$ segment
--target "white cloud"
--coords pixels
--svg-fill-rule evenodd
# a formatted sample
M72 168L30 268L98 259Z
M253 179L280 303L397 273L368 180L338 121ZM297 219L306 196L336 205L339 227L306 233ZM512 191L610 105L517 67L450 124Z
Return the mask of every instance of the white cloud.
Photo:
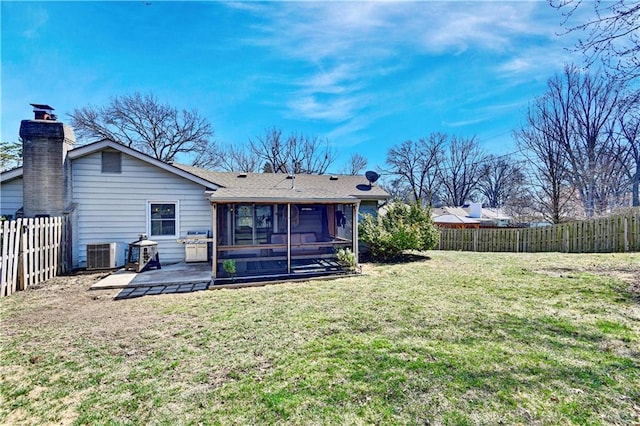
M360 87L354 81L359 70L349 64L344 63L338 64L334 67L327 70L318 70L315 74L300 80L296 83L309 93L340 94L350 93L355 91Z
M367 117L360 115L362 116L357 116L350 119L346 122L338 125L331 130L327 136L330 141L340 141L340 146L346 145L351 146L356 145L364 141L358 139L354 140L349 136L351 136L369 128L371 121L371 117Z
M565 64L573 62L579 63L582 58L580 53L571 51L558 46L554 50L547 47L533 46L515 54L508 59L501 63L496 64L495 71L505 77L510 77L519 80L525 80L531 78L531 76L547 79L556 71L561 70Z
M486 117L478 117L466 120L452 121L443 121L442 124L443 126L455 128L461 127L465 127L471 125L478 124L486 121L490 118Z
M304 117L310 119L334 121L336 122L343 121L348 117L352 116L358 107L358 97L340 97L321 102L311 94L306 96L298 96L287 103L291 110Z
M403 76L418 58L445 58L472 51L476 55L494 55L493 62L485 64L486 69L502 78L501 84L514 85L526 76L548 70L550 63L564 62L558 53L550 55L534 43L546 46L555 42L561 16L543 1L521 2L374 2L268 3L260 7L261 24L256 27L256 36L247 42L273 50L284 60L302 61L310 70L292 82L293 87L286 102L289 117L347 123L341 125L341 131L357 131L359 126L352 121L355 116L376 111L378 116L385 116L386 101L399 93L386 93L381 79L390 74ZM406 85L410 87L425 81L424 77L414 74L409 75ZM428 68L424 73L434 73L434 69ZM474 122L485 120L475 117ZM494 58L502 58L501 64Z

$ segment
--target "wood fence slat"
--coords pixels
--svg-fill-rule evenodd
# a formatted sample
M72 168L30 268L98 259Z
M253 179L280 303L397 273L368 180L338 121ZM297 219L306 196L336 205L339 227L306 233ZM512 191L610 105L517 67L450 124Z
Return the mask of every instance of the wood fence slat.
M0 297L6 296L6 289L8 285L8 243L9 231L8 229L10 221L6 221L2 223L2 232L0 236Z
M0 264L0 297L6 296L8 292L9 280L9 264L10 266L9 257L9 253L11 253L9 249L10 225L14 222L5 221L2 225L1 245L1 249L0 256L2 256Z
M21 271L20 267L20 262L21 258L20 254L20 250L22 242L22 229L24 225L23 220L20 220L15 224L13 232L11 248L10 248L13 252L13 257L11 289L9 290L9 294L14 293L17 289Z

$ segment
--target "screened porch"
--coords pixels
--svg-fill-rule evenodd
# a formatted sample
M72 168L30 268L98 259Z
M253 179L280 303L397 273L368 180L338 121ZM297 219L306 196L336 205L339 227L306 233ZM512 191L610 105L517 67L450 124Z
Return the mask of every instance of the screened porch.
M213 202L213 219L216 229L213 247L212 275L216 283L257 279L264 280L281 277L303 277L341 273L343 269L337 261L336 252L339 248L348 248L357 254L357 215L359 202L355 200L342 200L338 202L326 202L321 202Z

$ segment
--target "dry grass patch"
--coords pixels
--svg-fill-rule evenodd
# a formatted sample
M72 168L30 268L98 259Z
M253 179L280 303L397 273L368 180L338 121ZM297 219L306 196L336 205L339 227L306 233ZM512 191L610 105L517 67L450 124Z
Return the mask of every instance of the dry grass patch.
M0 363L0 422L83 424L293 423L490 424L628 424L640 421L640 305L630 288L640 271L635 255L489 254L434 252L405 264L365 265L363 276L329 281L157 296L113 301L115 291L87 291L97 275L61 278L0 301L1 358Z

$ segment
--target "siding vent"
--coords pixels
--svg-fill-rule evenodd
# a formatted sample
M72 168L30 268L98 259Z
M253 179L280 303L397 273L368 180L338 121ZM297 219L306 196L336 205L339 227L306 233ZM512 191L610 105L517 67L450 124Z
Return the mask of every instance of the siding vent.
M102 173L121 173L121 153L116 151L102 151Z

